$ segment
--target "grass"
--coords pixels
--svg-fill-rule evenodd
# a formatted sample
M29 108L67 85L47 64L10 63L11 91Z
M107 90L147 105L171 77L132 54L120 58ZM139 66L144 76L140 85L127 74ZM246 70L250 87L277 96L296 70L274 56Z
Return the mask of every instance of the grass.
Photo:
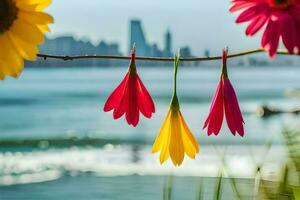
M288 156L285 163L281 167L282 169L279 175L279 179L275 181L264 180L261 174L261 170L264 166L264 162L257 163L252 154L252 159L253 163L256 163L255 178L253 186L250 184L246 187L252 191L251 197L248 195L243 193L242 186L239 185L239 178L231 176L229 172L228 165L224 155L226 153L220 153L217 148L222 164L220 168L218 177L216 177L212 200L216 200L229 199L223 193L223 184L226 174L226 179L231 184L229 184L237 200L244 200L246 196L247 199L258 200L300 200L300 131L283 130L283 134L284 142ZM163 200L172 200L173 181L173 177L171 176L166 178L163 190ZM195 195L195 200L206 200L204 197L204 188L203 179L200 177L198 188ZM269 151L272 146L272 142L266 144L266 150L263 154L263 161L265 161Z

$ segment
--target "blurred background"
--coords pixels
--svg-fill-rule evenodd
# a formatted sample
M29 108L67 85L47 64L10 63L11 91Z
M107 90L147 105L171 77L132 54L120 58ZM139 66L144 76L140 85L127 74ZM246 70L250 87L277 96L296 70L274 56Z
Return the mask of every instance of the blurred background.
M295 178L298 170L300 138L298 132L299 117L300 79L299 58L291 56L278 56L271 61L266 54L261 54L229 59L229 75L238 95L245 122L245 138L233 137L225 124L220 135L208 137L202 126L208 112L211 99L219 79L221 61L181 63L178 76L178 92L182 112L190 128L200 143L201 151L194 161L186 158L181 168L173 167L169 160L164 166L159 164L158 155L151 155L151 146L167 113L172 92L173 63L153 62L137 62L139 74L156 103L156 112L151 120L142 118L137 128L128 126L124 118L114 121L111 113L104 113L102 109L106 99L122 79L127 70L128 61L94 59L75 61L46 60L40 59L33 63L27 63L24 71L19 79L7 79L0 84L0 199L58 200L131 199L271 199L282 199L293 193L293 188L299 185L299 179L289 181L288 175ZM244 26L234 24L235 16L228 12L230 5L229 1L212 0L204 2L195 0L177 1L167 0L163 1L155 0L147 2L135 0L121 1L91 1L75 0L71 2L54 0L48 11L56 20L40 49L40 53L62 55L98 54L103 55L128 55L133 43L137 43L137 56L170 57L181 47L181 57L206 56L220 55L222 48L229 45L229 52L256 48L260 46L259 36L247 39L244 34Z

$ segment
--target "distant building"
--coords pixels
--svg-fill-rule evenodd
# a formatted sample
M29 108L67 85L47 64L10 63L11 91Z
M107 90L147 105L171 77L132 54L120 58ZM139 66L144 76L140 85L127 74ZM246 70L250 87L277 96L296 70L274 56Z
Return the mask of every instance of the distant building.
M59 37L54 39L50 39L46 38L44 44L40 46L40 52L45 53L51 54L66 55L73 55L77 53L77 46L76 42L73 37L69 36L62 36L64 37Z
M106 42L102 41L95 47L96 49L94 53L94 54L107 55L121 55L121 53L119 51L119 45L116 43L107 44Z
M52 39L50 39L46 38L45 43L39 47L41 53L53 54L62 55L70 55L91 54L112 55L121 55L120 51L119 50L119 46L117 43L113 43L109 44L103 41L102 41L96 46L91 43L92 42L87 41L83 41L77 40L70 36L62 36L64 37L59 37Z
M137 46L137 50L136 54L142 56L147 56L149 53L149 48L147 43L146 40L140 20L132 20L130 21L129 38L130 36L129 43L129 48L128 46L129 54L132 47L135 42Z
M192 54L190 48L186 46L187 47L184 47L180 48L180 56L183 57L192 57Z
M148 55L152 57L162 57L163 56L163 52L158 48L157 44L154 44L150 46L150 51Z
M210 50L209 49L205 49L204 54L205 57L210 57Z
M168 57L173 56L172 53L173 55L172 50L172 36L170 31L168 30L165 35L165 43L164 56Z
M97 45L93 44L89 41L76 40L73 36L64 36L63 37L59 37L52 39L46 38L44 44L39 46L39 49L42 54L63 55L96 55L94 54L103 55L121 55L119 49L119 45L116 43L107 43L102 41ZM99 59L88 59L78 60L70 62L66 62L62 60L47 59L49 60L44 61L41 63L37 62L33 63L29 63L26 65L33 66L70 66L74 67L79 66L113 66L118 65L123 62L117 60Z
M151 44L147 43L147 40L140 20L131 20L129 26L129 44L128 48L129 54L132 47L135 42L136 44L136 54L140 56L162 57L164 56L167 57L171 57L173 56L172 43L172 35L170 31L168 29L164 37L164 48L160 49L157 44ZM182 55L186 57L191 57L191 52L189 47L183 47L181 51L182 51Z

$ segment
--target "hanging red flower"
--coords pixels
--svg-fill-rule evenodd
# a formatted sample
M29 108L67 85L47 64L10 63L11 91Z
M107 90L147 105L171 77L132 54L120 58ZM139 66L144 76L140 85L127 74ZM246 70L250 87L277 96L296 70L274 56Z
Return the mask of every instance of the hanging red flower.
M131 59L128 71L125 76L125 77L117 88L113 92L109 97L106 102L104 106L104 111L108 112L114 109L113 114L114 119L118 119L125 114L127 123L132 126L136 127L139 121L139 115L140 111L146 118L151 118L153 113L155 112L155 106L153 101L149 93L144 85L141 80L137 72L135 61L135 47L131 52Z
M236 23L250 22L246 30L246 35L251 36L255 35L259 30L266 26L264 33L261 40L261 44L263 48L269 52L270 57L274 57L276 55L279 43L280 37L282 40L284 45L287 49L290 54L299 53L300 47L300 41L299 37L300 33L300 0L233 0L233 5L230 10L230 12L234 12L242 10L242 12L236 20Z
M204 124L203 129L207 128L208 135L214 134L218 135L220 131L222 126L224 113L225 113L227 123L230 130L233 135L236 135L236 131L242 138L244 135L244 126L243 128L244 121L240 109L237 97L233 87L228 77L227 70L227 51L223 49L223 62L221 78L219 82L215 93L213 97L210 109L210 112Z

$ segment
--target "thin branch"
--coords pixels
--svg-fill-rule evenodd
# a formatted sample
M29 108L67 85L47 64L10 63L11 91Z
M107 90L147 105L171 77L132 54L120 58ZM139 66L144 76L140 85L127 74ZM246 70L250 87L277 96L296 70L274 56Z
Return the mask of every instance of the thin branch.
M88 55L68 56L56 55L38 54L37 56L42 58L46 60L48 58L55 59L59 59L67 61L73 60L86 59L113 59L124 60L128 60L131 58L128 56L123 56L103 55ZM219 60L223 58L220 56L213 56L211 57L198 57L184 58L180 58L180 61L188 62L197 61L202 61ZM228 58L232 58L237 57L264 52L266 51L263 49L255 49L253 50L244 51L240 52L231 54L228 55ZM174 57L136 57L136 60L153 61L163 61L167 62L174 61ZM289 54L287 51L283 50L279 50L276 54L283 55L296 55L294 54Z

